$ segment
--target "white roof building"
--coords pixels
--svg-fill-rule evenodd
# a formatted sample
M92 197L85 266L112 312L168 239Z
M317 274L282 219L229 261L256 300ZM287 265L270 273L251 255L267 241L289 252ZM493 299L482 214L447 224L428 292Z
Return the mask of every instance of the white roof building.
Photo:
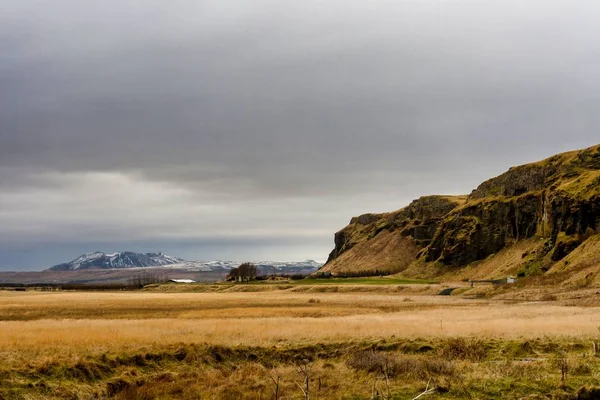
M195 283L195 281L190 279L170 279L169 282L178 283Z

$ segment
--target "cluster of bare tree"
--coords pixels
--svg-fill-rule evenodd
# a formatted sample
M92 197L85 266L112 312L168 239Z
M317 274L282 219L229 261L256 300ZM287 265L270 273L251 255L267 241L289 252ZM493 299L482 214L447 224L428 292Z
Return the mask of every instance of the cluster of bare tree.
M310 384L311 380L314 380L313 375L313 362L304 359L301 363L296 363L296 369L303 379L302 383L295 381L296 384L302 393L305 400L310 400L311 389ZM389 367L386 359L382 378L385 379L385 386L384 390L380 390L377 386L377 381L373 382L372 394L370 400L390 400L395 397L391 392L390 386ZM281 379L280 375L270 376L274 386L272 390L274 400L278 400L282 399L280 389ZM410 400L416 400L428 395L435 393L437 389L430 385L431 379L427 382L425 390ZM317 391L321 391L322 383L321 376L317 380L318 384Z
M145 271L132 277L128 279L128 286L135 288L141 288L147 285L157 283L161 283L166 282L169 278L166 273L149 273Z
M256 279L257 273L257 268L253 263L245 262L236 268L232 269L228 275L226 280L232 280L238 282L249 282Z
M302 362L296 364L296 369L301 375L303 379L303 383L295 382L304 395L305 400L310 400L310 383L312 376L313 363L308 360L303 360ZM275 377L271 376L271 380L273 381L274 385L274 389L272 389L273 395L274 400L280 400L280 389L281 377L277 376ZM318 379L318 389L320 392L322 383L320 376Z

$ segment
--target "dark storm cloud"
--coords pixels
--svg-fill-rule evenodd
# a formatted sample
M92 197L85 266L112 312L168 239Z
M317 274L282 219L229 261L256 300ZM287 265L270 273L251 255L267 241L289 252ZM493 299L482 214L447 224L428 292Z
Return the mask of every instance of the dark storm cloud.
M323 237L319 252L330 246L330 234L356 213L397 208L420 194L468 192L480 181L513 165L598 142L600 75L600 5L593 1L407 1L200 1L65 1L57 2L4 0L0 4L0 183L1 219L23 222L18 240L47 240L46 232L61 230L65 243L84 233L103 241L106 235L127 232L123 240L135 238L141 226L146 241L174 235L181 239L223 237L230 231L273 238L299 231L307 238ZM91 215L110 205L110 226ZM95 206L96 199L118 190L123 195ZM119 197L133 197L144 192L135 205L123 199L135 212L119 203ZM163 209L171 205L179 210L172 218ZM15 240L14 227L0 231ZM217 219L211 206L224 207ZM266 231L257 234L253 227L267 225ZM22 202L30 207L43 211L29 213ZM38 206L44 196L51 201ZM198 221L189 222L191 212Z

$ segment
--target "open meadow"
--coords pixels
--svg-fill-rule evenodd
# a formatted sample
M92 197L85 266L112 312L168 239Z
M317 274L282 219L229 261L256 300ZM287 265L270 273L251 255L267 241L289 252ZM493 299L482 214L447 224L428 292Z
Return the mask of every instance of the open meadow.
M398 286L357 286L351 290L326 290L320 286L271 285L263 290L240 284L232 289L200 284L182 293L178 287L166 285L149 291L97 292L0 292L0 399L81 398L160 399L298 399L310 397L314 399L411 399L429 389L421 398L461 399L466 398L590 398L582 388L599 385L600 360L596 342L600 340L600 309L565 301L527 301L433 295L440 289L426 285Z

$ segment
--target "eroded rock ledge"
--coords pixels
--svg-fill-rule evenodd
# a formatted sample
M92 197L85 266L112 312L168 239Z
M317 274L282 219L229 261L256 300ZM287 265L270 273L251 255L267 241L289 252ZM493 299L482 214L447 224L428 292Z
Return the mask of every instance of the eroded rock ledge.
M600 144L588 149L560 154L542 161L512 168L504 174L483 183L468 196L427 196L414 201L406 207L391 213L367 214L352 218L350 224L335 234L335 246L322 270L334 272L353 271L375 271L400 272L416 261L441 264L451 267L461 267L486 258L520 241L536 237L545 242L543 254L538 255L548 264L562 259L588 238L600 232Z

